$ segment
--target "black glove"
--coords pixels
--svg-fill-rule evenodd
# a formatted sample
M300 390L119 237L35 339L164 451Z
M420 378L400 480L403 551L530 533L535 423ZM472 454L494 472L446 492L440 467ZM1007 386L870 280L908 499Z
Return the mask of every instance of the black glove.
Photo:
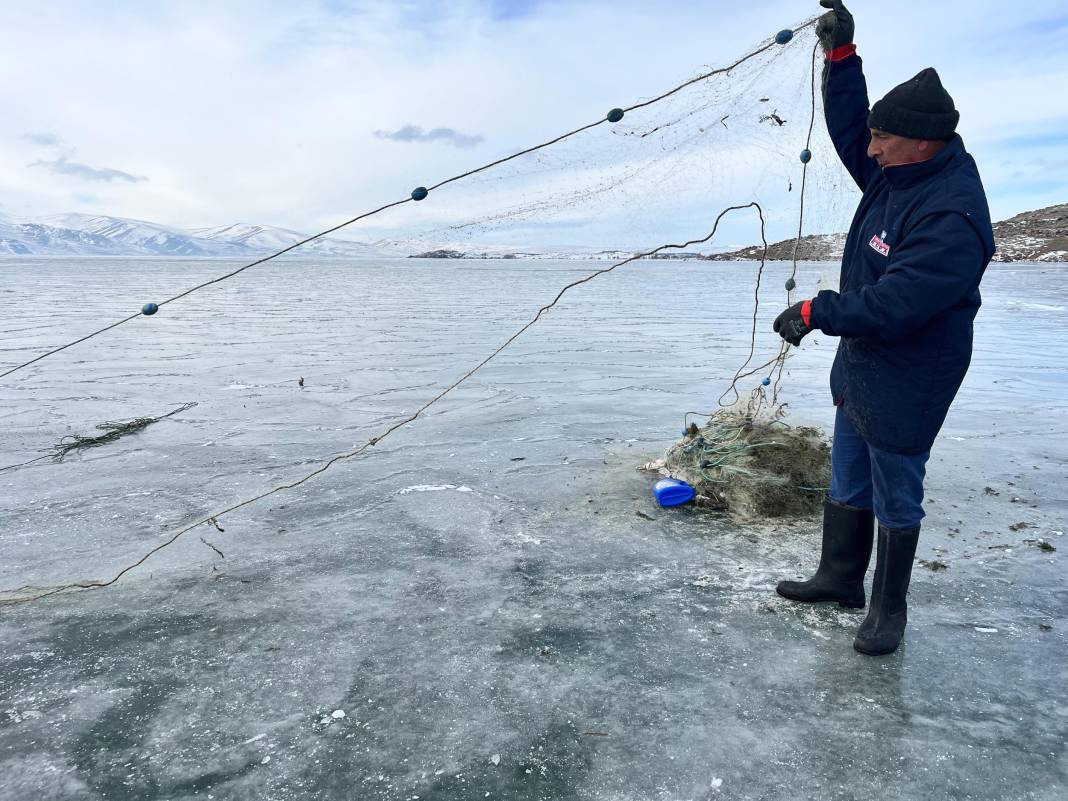
M773 330L793 346L798 346L803 338L813 330L805 318L810 315L810 301L803 301L795 304L780 314L773 323Z
M853 42L855 31L854 19L841 0L820 0L820 5L831 10L822 16L817 23L816 31L825 51L829 52Z

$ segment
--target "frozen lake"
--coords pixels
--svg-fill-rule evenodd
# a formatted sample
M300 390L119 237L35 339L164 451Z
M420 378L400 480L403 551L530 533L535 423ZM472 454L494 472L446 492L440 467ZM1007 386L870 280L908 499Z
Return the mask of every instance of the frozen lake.
M773 593L776 580L809 574L818 559L817 521L740 526L721 516L656 508L641 464L660 455L679 436L685 411L710 411L747 351L755 263L654 262L632 264L573 291L531 331L423 418L310 482L191 532L111 588L0 609L0 799L11 799L581 799L613 801L744 799L1064 799L1068 791L1068 590L1063 569L1068 521L1068 265L993 265L986 278L971 371L932 455L920 559L948 568L914 570L906 643L888 659L861 658L850 645L863 613L791 604ZM0 474L0 589L109 578L183 525L311 470L410 413L485 357L566 284L607 263L413 260L348 263L293 260L267 263L0 381L1 466L23 462L103 421L160 415L188 401L200 405L111 445ZM0 370L233 267L218 261L8 259L0 261ZM790 360L785 390L792 422L828 426L834 417L826 384L835 341L816 334ZM766 273L756 364L778 351L769 322L782 307L789 265L773 262ZM807 295L832 265L804 265L797 285Z

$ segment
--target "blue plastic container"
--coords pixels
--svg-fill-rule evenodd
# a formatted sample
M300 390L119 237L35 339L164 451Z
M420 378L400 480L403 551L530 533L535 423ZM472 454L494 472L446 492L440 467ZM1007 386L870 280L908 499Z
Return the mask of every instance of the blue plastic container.
M695 488L683 481L666 477L656 483L653 490L657 502L663 507L671 507L681 505L694 500L696 493Z

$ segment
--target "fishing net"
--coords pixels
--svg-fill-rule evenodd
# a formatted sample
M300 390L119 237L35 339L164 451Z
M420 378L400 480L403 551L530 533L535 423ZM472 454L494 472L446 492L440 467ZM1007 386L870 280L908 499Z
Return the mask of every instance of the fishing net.
M616 260L672 243L687 243L657 251L655 258L707 258L757 243L749 253L761 263L754 287L739 286L739 303L753 303L751 348L719 400L725 408L710 412L704 427L693 426L657 466L661 473L693 483L705 505L745 517L807 516L818 512L830 478L829 448L816 429L791 427L784 419L783 370L789 349L771 335L757 336L757 305L765 301L785 306L816 291L796 284L796 259L807 254L799 237L845 230L854 199L846 188L852 186L822 124L821 53L812 26L800 28L788 43L761 42L739 63L686 84L674 93L627 111L619 122L603 125L432 192L425 203L398 209L394 228L373 220L368 228L397 253L409 256L487 258L583 257ZM787 281L765 279L764 266L768 243L793 240L773 251L795 261Z
M655 257L704 257L758 243L752 252L762 262L753 294L738 294L757 305L771 292L782 306L794 301L798 247L775 249L792 255L794 267L787 282L761 284L767 243L844 230L850 209L849 183L823 125L819 72L822 60L813 27L802 27L785 45L774 41L758 44L741 62L689 83L673 93L627 111L618 121L605 124L430 193L426 203L399 208L395 228L373 220L369 228L398 253L410 256L486 258L583 256L616 260L670 243L688 243L685 247L661 249ZM756 333L757 309L753 308L751 348L719 402L727 407L710 413L702 428L694 424L658 465L660 472L694 485L703 503L741 518L803 516L818 513L830 478L829 448L816 429L789 426L780 394L788 346Z
M793 268L771 280L764 270L768 243L844 230L854 202L849 182L823 126L820 78L822 56L814 31L815 19L721 58L653 98L632 98L626 86L591 117L594 121L560 134L560 120L537 119L542 138L517 125L515 142L499 142L499 151L471 150L455 176L433 183L434 176L415 176L400 150L396 161L399 180L411 180L402 197L275 253L145 307L145 315L338 230L400 257L593 258L611 262L568 285L483 360L415 409L350 451L324 460L315 470L214 512L179 530L109 580L83 582L13 594L7 602L20 602L71 590L107 587L197 526L216 525L220 517L308 482L340 461L355 458L418 417L476 373L543 317L570 289L619 268L640 269L645 258L702 258L756 244L757 270L740 270L737 286L738 315L750 329L748 350L718 400L728 411L713 408L668 455L664 469L695 484L709 502L741 515L804 514L815 510L829 474L827 450L815 432L786 425L781 391L789 347L768 331L757 336L758 308L763 301L782 307L816 290L799 284L796 248L780 247L774 252L792 254ZM139 317L134 314L0 373L1 378ZM709 269L733 269L719 261ZM122 432L105 431L108 442Z
M745 410L733 408L719 411L702 427L692 424L681 441L672 446L663 460L650 466L664 475L686 481L697 489L699 505L729 512L737 519L763 519L814 515L822 509L822 500L831 478L830 449L819 429L792 426L773 413L754 415Z
M768 238L782 240L797 236L804 165L799 157L804 149L811 153L804 204L805 233L836 232L849 217L849 197L835 190L846 184L844 172L822 124L811 125L822 117L819 82L822 57L811 25L800 30L788 44L758 43L742 63L698 80L661 99L640 100L615 124L609 121L499 165L432 190L424 202L405 205L360 223L357 234L401 256L438 255L547 257L580 255L611 258L704 237L723 208L757 201L765 212ZM750 211L725 218L715 239L686 249L703 255L759 242L759 217ZM634 101L621 86L620 104ZM489 158L505 156L517 150L509 147ZM399 160L404 158L403 144L397 144ZM711 67L698 70L698 76L714 71Z
M616 261L672 243L686 246L660 249L655 258L704 257L758 243L753 254L762 261L767 243L844 230L850 210L849 182L822 123L821 55L812 26L801 28L785 45L772 40L757 44L741 62L720 71L709 68L668 96L641 101L613 123L603 124L493 168L431 191L425 201L396 209L392 219L374 218L365 229L380 236L379 243L404 256L488 258L586 257ZM757 336L755 307L751 349L719 401L734 409L714 411L704 428L693 427L687 437L668 451L663 470L696 486L707 504L742 517L810 515L818 511L830 477L829 449L815 430L788 426L780 395L788 348L771 335ZM765 280L762 264L755 287L739 287L739 305L767 300L785 307L795 299L797 248L776 248L796 260L788 282Z

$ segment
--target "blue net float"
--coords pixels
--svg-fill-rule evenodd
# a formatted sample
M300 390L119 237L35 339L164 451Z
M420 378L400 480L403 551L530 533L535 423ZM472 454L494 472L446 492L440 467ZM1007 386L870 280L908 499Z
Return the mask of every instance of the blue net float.
M158 310L158 305L154 303L146 303L142 308L142 314L146 316L151 316L155 314Z
M812 158L812 154L810 150L806 148L800 152L800 160L804 165L810 162Z
M624 110L620 108L613 108L608 113L606 117L607 120L612 123L616 123L623 119L624 115Z
M697 492L693 486L684 481L665 477L656 483L653 490L655 498L661 507L668 507L679 506L694 500Z
M784 29L776 35L775 40L779 45L784 45L790 42L794 35L792 30L788 29Z
M417 201L422 201L428 196L428 192L427 188L420 186L411 191L411 196L412 200Z
M790 292L796 288L796 282L793 278L789 278L785 283L785 289Z

